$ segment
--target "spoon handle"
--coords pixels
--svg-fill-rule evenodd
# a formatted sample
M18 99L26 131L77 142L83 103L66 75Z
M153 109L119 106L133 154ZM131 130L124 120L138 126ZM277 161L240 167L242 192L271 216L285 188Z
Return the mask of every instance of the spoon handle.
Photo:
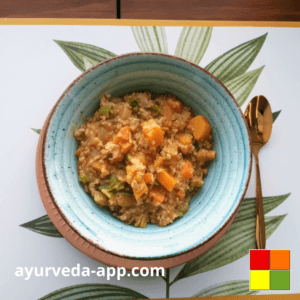
M266 245L265 227L263 201L262 196L261 178L260 177L259 159L258 154L261 147L261 145L259 144L254 144L253 147L253 151L255 159L256 165L256 241L257 249L265 249Z

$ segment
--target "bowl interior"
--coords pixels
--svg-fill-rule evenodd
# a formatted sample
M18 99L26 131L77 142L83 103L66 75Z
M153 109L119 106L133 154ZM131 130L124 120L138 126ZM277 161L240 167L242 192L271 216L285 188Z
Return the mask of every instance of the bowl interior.
M66 90L52 116L47 130L44 148L44 161L48 183L55 202L69 223L83 237L105 250L121 256L154 259L176 255L189 250L207 241L224 226L238 206L247 185L251 164L249 139L247 129L239 109L227 91L213 77L196 66L182 60L170 56L150 54L132 54L109 60L89 70L81 76ZM155 93L170 93L175 95L186 104L192 108L195 113L205 115L212 126L212 132L214 139L214 148L217 152L216 158L210 165L208 175L201 190L193 198L190 204L190 211L182 218L163 228L156 225L148 225L145 229L127 225L96 204L90 196L85 193L78 180L77 167L77 159L74 154L78 145L73 135L73 130L77 128L84 122L86 117L90 117L99 106L99 96L109 93L113 96L122 95L129 92L146 90Z

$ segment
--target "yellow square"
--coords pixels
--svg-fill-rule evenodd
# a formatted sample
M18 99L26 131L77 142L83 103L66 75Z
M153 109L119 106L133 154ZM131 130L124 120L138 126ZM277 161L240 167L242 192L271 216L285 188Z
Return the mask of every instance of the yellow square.
M250 290L270 290L270 271L268 270L250 270Z

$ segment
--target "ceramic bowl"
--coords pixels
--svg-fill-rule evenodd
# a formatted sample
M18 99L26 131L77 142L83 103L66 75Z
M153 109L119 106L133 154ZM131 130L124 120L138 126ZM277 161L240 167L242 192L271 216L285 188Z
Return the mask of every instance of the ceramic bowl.
M200 67L182 59L169 55L153 53L132 53L103 61L85 72L70 85L55 105L45 126L45 132L43 141L42 160L46 183L51 199L66 222L75 232L92 246L117 256L136 259L156 260L181 255L198 247L202 247L214 237L215 242L221 237L220 233L235 216L247 188L252 163L248 130L242 113L233 97L219 80ZM84 121L86 117L90 117L99 108L99 96L109 93L113 96L122 95L129 92L146 90L155 93L170 93L175 95L197 114L205 115L212 126L212 134L214 138L214 148L217 153L216 159L210 164L208 174L200 191L195 195L190 203L190 210L184 217L165 227L150 224L144 229L125 224L97 205L89 195L85 193L78 180L76 151L77 143L72 134Z

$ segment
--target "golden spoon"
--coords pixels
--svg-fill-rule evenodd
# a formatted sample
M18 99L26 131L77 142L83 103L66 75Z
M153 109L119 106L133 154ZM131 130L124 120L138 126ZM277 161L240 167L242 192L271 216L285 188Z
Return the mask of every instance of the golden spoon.
M257 249L265 249L266 243L265 229L264 214L261 183L258 154L260 149L267 143L271 135L273 122L273 118L271 108L269 103L267 99L263 96L256 96L251 100L246 109L245 113L245 117L249 127L252 144L252 150L254 154L256 165L256 241Z

